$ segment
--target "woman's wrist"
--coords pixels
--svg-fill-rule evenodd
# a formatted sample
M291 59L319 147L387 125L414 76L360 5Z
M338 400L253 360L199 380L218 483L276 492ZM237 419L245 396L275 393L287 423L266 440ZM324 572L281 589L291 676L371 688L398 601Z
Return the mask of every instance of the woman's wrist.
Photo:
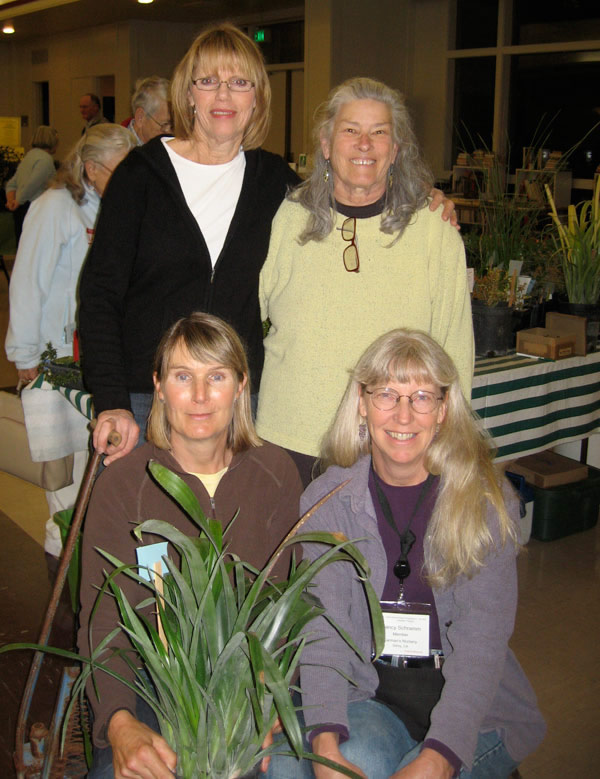
M327 757L333 754L339 754L339 734L335 732L327 731L317 734L312 740L312 748L315 754L320 756Z

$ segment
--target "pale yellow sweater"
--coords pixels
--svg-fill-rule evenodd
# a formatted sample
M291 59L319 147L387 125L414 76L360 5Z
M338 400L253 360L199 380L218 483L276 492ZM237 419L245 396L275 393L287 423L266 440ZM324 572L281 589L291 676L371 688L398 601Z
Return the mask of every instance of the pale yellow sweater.
M339 229L345 217L338 215L336 227L325 240L300 246L295 239L305 226L307 211L299 204L284 200L273 222L269 252L261 273L259 294L263 319L270 318L272 325L265 342L265 361L260 388L257 427L260 437L292 450L317 457L321 438L331 423L346 386L349 373L362 353L380 335L398 327L421 329L431 334L446 350L456 363L465 395L470 398L474 356L471 310L463 242L455 229L426 207L417 213L399 241L390 247L392 237L379 231L381 216L357 220L357 243L360 259L360 273L346 272L341 254L348 243L342 239Z

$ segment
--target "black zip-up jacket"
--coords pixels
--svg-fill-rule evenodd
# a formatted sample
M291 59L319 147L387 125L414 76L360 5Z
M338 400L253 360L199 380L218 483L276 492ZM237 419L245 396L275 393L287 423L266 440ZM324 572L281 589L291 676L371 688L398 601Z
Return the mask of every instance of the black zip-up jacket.
M84 382L94 397L95 412L118 408L130 409L129 392L153 392L152 366L155 350L164 331L177 319L198 310L215 314L232 324L247 347L253 391L258 391L264 356L258 290L259 273L267 255L272 219L289 187L299 182L296 175L280 156L259 149L245 152L246 165L241 193L221 252L213 270L207 246L196 221L188 207L174 169L159 137L134 149L115 170L104 195L93 242L81 275L79 321Z

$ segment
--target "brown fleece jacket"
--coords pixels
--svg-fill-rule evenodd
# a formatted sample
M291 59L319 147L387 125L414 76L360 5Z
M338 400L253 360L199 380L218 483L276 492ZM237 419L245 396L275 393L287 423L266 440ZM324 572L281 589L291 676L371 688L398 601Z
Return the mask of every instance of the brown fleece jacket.
M198 528L148 473L147 464L152 458L177 473L192 489L205 513L220 520L224 528L239 510L239 514L227 536L229 549L257 568L262 568L276 547L298 519L299 497L303 489L296 467L287 453L272 444L266 443L235 456L219 484L212 502L205 488L198 478L183 471L171 454L150 444L143 445L124 458L113 463L99 476L90 501L83 533L80 629L77 637L81 656L90 656L90 646L95 647L118 623L117 609L113 597L105 596L92 620L91 642L89 632L90 615L98 590L104 581L103 570L112 571L110 563L97 552L98 548L109 552L125 563L136 564L136 550L138 543L132 533L133 526L148 519L165 520L186 534L198 536ZM112 715L119 709L127 709L135 714L135 695L120 683L101 671L95 675L100 700L88 684L88 693L94 716L93 742L99 747L107 746L106 727ZM148 597L149 591L125 576L119 576L117 580L132 606ZM290 558L279 560L274 576L286 576ZM131 674L122 661L110 661L115 669L131 679ZM110 646L131 647L122 631ZM164 541L161 537L144 534L143 545Z

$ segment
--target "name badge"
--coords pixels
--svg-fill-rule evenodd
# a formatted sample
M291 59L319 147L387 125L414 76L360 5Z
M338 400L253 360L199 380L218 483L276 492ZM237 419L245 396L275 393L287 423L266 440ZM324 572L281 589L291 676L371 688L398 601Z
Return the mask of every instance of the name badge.
M381 604L385 629L385 641L382 655L398 655L408 657L425 657L430 655L430 623L432 608L430 604L403 602L382 601Z

